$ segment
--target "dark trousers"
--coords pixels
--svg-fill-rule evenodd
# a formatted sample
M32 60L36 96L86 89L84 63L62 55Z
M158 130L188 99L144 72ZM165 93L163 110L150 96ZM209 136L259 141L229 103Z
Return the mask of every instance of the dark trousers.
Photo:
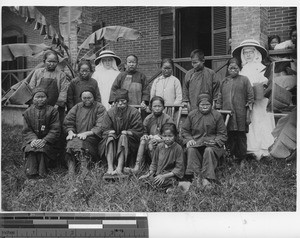
M212 179L216 179L215 170L218 164L218 158L221 156L218 156L214 148L212 147L208 147L203 146L199 147L191 147L187 148L187 162L186 175L198 174L202 174L204 178Z
M231 154L235 156L238 160L241 160L246 158L247 148L247 140L246 133L243 131L228 131L228 137L227 146L230 151Z
M41 177L45 177L47 173L47 171L49 160L48 156L44 153L40 152L28 152L27 154L26 152L25 170L26 176L31 177L31 176L40 175Z

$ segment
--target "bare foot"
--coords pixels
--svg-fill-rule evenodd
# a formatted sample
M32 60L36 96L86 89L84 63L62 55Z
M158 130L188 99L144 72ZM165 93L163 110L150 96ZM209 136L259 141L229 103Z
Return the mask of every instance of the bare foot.
M114 171L112 170L114 169L108 169L106 173L107 174L108 174L112 175Z
M206 189L211 189L212 187L211 181L210 183L207 179L203 179L202 182L203 187Z
M166 193L169 194L170 194L174 193L175 189L174 187L168 187L170 188L166 189Z
M123 174L121 170L117 168L118 169L116 169L110 174L115 175L115 174L118 175L122 175Z
M129 167L124 167L124 173L133 173L133 169Z
M178 183L178 187L182 192L183 193L187 193L191 185L191 182L187 181L182 181Z

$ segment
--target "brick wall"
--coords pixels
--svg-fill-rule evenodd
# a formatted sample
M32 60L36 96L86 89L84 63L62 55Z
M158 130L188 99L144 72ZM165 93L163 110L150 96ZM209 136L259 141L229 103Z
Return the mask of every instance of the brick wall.
M263 7L264 8L256 7L232 7L232 49L238 46L243 40L248 39L254 39L258 41L263 45L266 43L267 39L266 31L267 17L267 9Z
M108 49L113 50L122 60L123 63L127 54L137 54L140 63L139 70L144 73L147 77L151 77L158 69L158 64L148 65L143 64L144 62L160 60L159 49L160 45L159 38L159 10L163 8L155 7L98 7L93 9L93 14L92 19L104 22L106 27L107 26L119 25L132 28L140 31L143 37L138 39L139 40L132 41L121 39L117 42L110 42Z
M289 39L289 35L290 29L294 26L296 26L297 14L297 8L295 7L268 7L268 26L267 33L268 35L272 35L276 34L280 36L281 40L284 41Z
M267 39L269 35L276 34L280 36L282 41L289 39L289 32L291 28L296 25L296 17L297 11L296 7L236 7L232 7L232 41L233 39L232 47L234 48L239 45L239 43L245 39L252 38L257 40L263 45L267 48Z

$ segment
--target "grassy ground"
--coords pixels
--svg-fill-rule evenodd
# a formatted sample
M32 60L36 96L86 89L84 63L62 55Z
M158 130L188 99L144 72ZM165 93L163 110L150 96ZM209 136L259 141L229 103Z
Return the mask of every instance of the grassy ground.
M11 127L3 125L2 130L2 210L7 211L66 211L121 212L207 212L229 211L231 212L244 211L252 212L259 211L296 211L296 161L288 164L283 160L260 161L248 160L245 167L242 171L236 164L229 163L225 164L216 171L220 184L215 186L210 190L205 190L194 181L188 193L184 195L176 190L171 194L153 190L144 185L134 176L120 182L104 182L102 177L106 169L97 165L85 176L79 175L73 180L68 179L67 172L65 168L57 168L51 171L47 179L27 181L23 171L23 161L21 149L21 127Z

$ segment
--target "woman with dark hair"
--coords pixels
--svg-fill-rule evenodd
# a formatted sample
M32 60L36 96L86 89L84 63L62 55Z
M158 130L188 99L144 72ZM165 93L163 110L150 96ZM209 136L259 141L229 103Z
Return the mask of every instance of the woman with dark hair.
M211 182L216 180L216 175L215 170L221 157L224 153L224 145L227 140L227 130L222 115L217 111L212 108L213 100L209 94L199 94L197 100L198 109L195 109L189 113L182 126L182 133L183 141L186 146L187 166L185 173L187 179L191 181L195 175L199 176L202 175L202 183L203 187L211 188Z
M23 113L24 119L24 123L22 132L23 136L23 144L22 148L25 154L25 173L28 178L32 178L45 177L47 173L48 165L51 160L57 160L56 152L53 145L58 141L61 133L58 112L53 106L47 105L47 99L48 97L45 89L39 88L35 88L33 91L33 104Z
M83 60L79 62L78 67L78 74L79 76L73 79L70 84L68 89L67 96L67 107L68 111L74 106L81 101L80 93L81 93L83 87L89 87L95 90L95 96L94 100L100 102L101 102L101 96L99 90L97 81L91 77L93 70L90 62L86 60Z
M180 105L182 102L182 90L181 85L179 79L172 75L173 73L174 65L173 60L169 58L166 58L162 60L161 67L162 75L154 80L153 84L152 85L150 94L150 98L153 98L155 96L161 96L164 100L166 105Z
M90 87L84 87L79 95L81 99L81 102L76 104L68 113L64 121L64 130L67 135L66 158L69 170L69 175L74 175L76 165L80 164L82 171L87 171L87 167L90 161L98 162L98 155L97 146L101 138L102 134L101 127L103 119L104 114L106 111L105 107L100 103L94 100L96 96L95 90Z
M47 93L48 97L48 104L57 108L60 114L60 119L62 122L64 115L64 110L67 97L67 90L69 84L65 73L58 69L57 66L59 61L58 56L56 52L51 50L49 50L44 53L43 60L45 64L45 67L36 69L29 83L29 87L32 89L39 87L45 89Z
M272 35L268 37L268 49L270 50L274 50L276 45L280 43L281 41L280 37L277 35Z

